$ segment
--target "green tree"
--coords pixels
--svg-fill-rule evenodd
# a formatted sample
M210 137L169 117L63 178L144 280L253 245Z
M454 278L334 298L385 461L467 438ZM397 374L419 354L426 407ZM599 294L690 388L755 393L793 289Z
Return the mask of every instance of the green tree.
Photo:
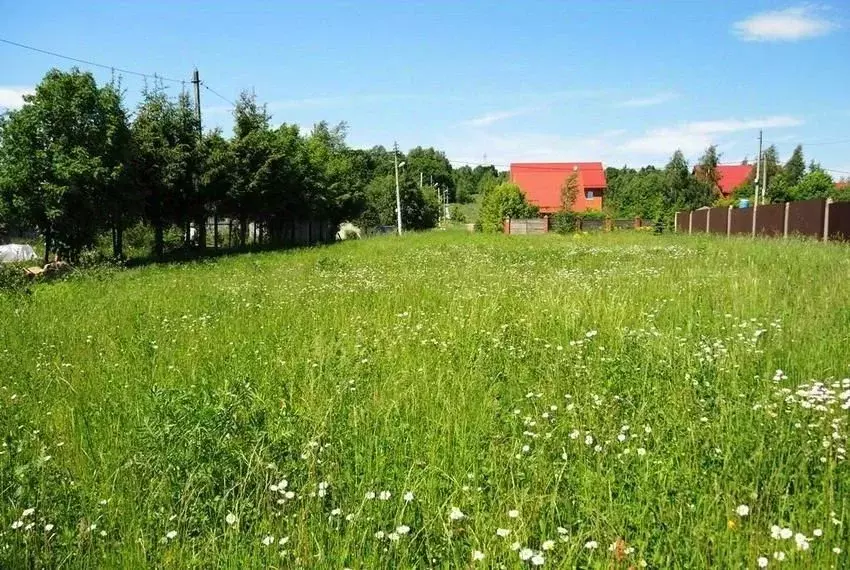
M135 185L143 195L145 216L154 229L154 252L157 257L162 257L164 250L164 231L167 226L178 225L188 242L188 226L191 219L199 217L198 210L204 206L195 190L194 179L199 173L201 159L198 147L197 122L186 93L181 94L176 101L167 96L161 85L145 90L132 125L132 166Z
M786 163L783 169L786 183L791 186L795 186L799 184L806 172L806 167L802 149L802 145L797 145L788 161Z
M233 183L233 157L229 141L224 138L220 129L216 129L205 134L201 142L200 153L200 176L199 181L203 202L211 207L213 211L215 232L214 240L215 248L220 245L218 233L218 222L220 213L233 210L227 204L228 193Z
M451 165L444 153L431 147L425 148L417 146L409 151L404 159L407 163L406 170L418 183L421 172L424 184L438 185L443 188L448 190L451 201L456 201L455 184Z
M695 171L696 178L705 183L716 193L720 193L720 186L719 184L720 176L717 168L720 163L720 155L717 151L716 145L710 145L701 157Z
M565 212L570 212L574 210L574 206L579 192L579 186L578 173L573 171L563 182L560 190L561 204L561 210Z
M816 198L826 198L831 196L835 190L835 185L831 176L825 171L817 165L810 165L810 171L804 175L799 184L794 188L793 195L795 200L804 200Z
M512 183L502 183L489 190L483 198L479 216L479 222L482 230L486 232L498 232L502 231L504 219L508 217L513 218L523 218L537 216L537 208L527 202L525 195L517 185Z
M45 259L52 250L73 260L85 248L93 244L99 232L116 219L118 205L127 203L125 184L121 184L126 165L127 125L120 94L114 84L99 89L92 75L74 68L68 73L52 69L39 84L34 95L26 96L24 106L7 114L0 122L0 193L6 206L6 215L25 225L38 228L45 241Z

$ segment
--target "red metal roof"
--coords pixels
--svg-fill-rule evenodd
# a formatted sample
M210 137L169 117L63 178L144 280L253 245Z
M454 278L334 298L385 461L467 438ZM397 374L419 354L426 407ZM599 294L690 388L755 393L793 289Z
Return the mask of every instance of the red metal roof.
M523 190L529 202L539 207L542 213L552 213L561 209L561 186L574 171L578 173L579 190L574 206L575 211L583 211L587 209L601 209L603 192L607 187L604 169L601 162L568 162L564 163L511 163L511 180ZM586 199L586 191L592 191L595 196L591 199Z
M716 170L719 178L718 183L721 193L725 196L730 195L734 189L744 183L753 171L754 165L718 165Z

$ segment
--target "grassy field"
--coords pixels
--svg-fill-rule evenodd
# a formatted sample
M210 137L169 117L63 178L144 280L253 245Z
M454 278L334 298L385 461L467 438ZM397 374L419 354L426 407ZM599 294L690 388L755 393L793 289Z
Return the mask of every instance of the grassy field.
M585 237L434 234L379 238L299 251L245 255L208 262L96 273L34 288L31 294L0 297L0 523L0 568L338 568L758 568L850 568L850 465L846 462L850 390L850 250L840 245L618 233Z

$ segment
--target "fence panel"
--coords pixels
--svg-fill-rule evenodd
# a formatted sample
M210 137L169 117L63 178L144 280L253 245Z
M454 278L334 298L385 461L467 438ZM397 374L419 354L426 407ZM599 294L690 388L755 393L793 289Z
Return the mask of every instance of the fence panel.
M710 211L709 222L709 233L726 235L727 231L727 227L728 207L718 207L708 210Z
M823 198L796 202L790 202L789 207L788 235L796 235L813 237L817 239L822 239L823 232L825 201Z
M691 232L694 234L699 233L706 233L707 214L709 210L705 209L693 211L692 218L692 228Z
M828 238L830 240L850 241L850 202L834 202L830 204L829 213Z
M756 213L756 234L762 236L784 236L785 203L780 204L774 204L758 206Z
M595 219L590 219L588 220L581 220L581 230L584 231L603 230L603 220Z
M676 212L676 228L677 232L684 233L688 233L688 226L689 212Z
M732 210L730 225L730 233L733 235L751 235L752 231L752 208L737 208Z

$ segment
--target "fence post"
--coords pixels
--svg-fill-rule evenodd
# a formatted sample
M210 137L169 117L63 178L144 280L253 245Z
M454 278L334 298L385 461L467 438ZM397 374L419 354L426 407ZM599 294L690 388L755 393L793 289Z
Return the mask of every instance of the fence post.
M711 208L710 208L706 210L706 225L705 230L706 234L708 234L710 229L710 222Z
M692 233L692 219L693 211L690 211L689 213L688 228L688 234L691 235Z
M503 223L503 232L506 234L510 235L511 231L511 221L510 217L506 217Z
M790 202L785 202L784 207L784 216L783 233L783 237L786 238L788 237L789 215L790 206Z
M830 198L826 198L824 215L823 238L824 242L828 241L829 227L830 204L834 201Z
M729 205L727 213L726 232L727 237L731 236L731 219L733 207L732 205Z
M679 230L678 225L678 217L679 211L676 211L674 215L674 233L678 233Z
M752 228L751 233L752 237L756 237L756 233L757 207L757 202L755 202L753 207L752 224Z
M641 228L642 221L640 217L635 217L634 222L634 229L638 229ZM675 225L675 220L674 223Z
M549 233L550 227L550 219L548 215L544 215L544 233Z

